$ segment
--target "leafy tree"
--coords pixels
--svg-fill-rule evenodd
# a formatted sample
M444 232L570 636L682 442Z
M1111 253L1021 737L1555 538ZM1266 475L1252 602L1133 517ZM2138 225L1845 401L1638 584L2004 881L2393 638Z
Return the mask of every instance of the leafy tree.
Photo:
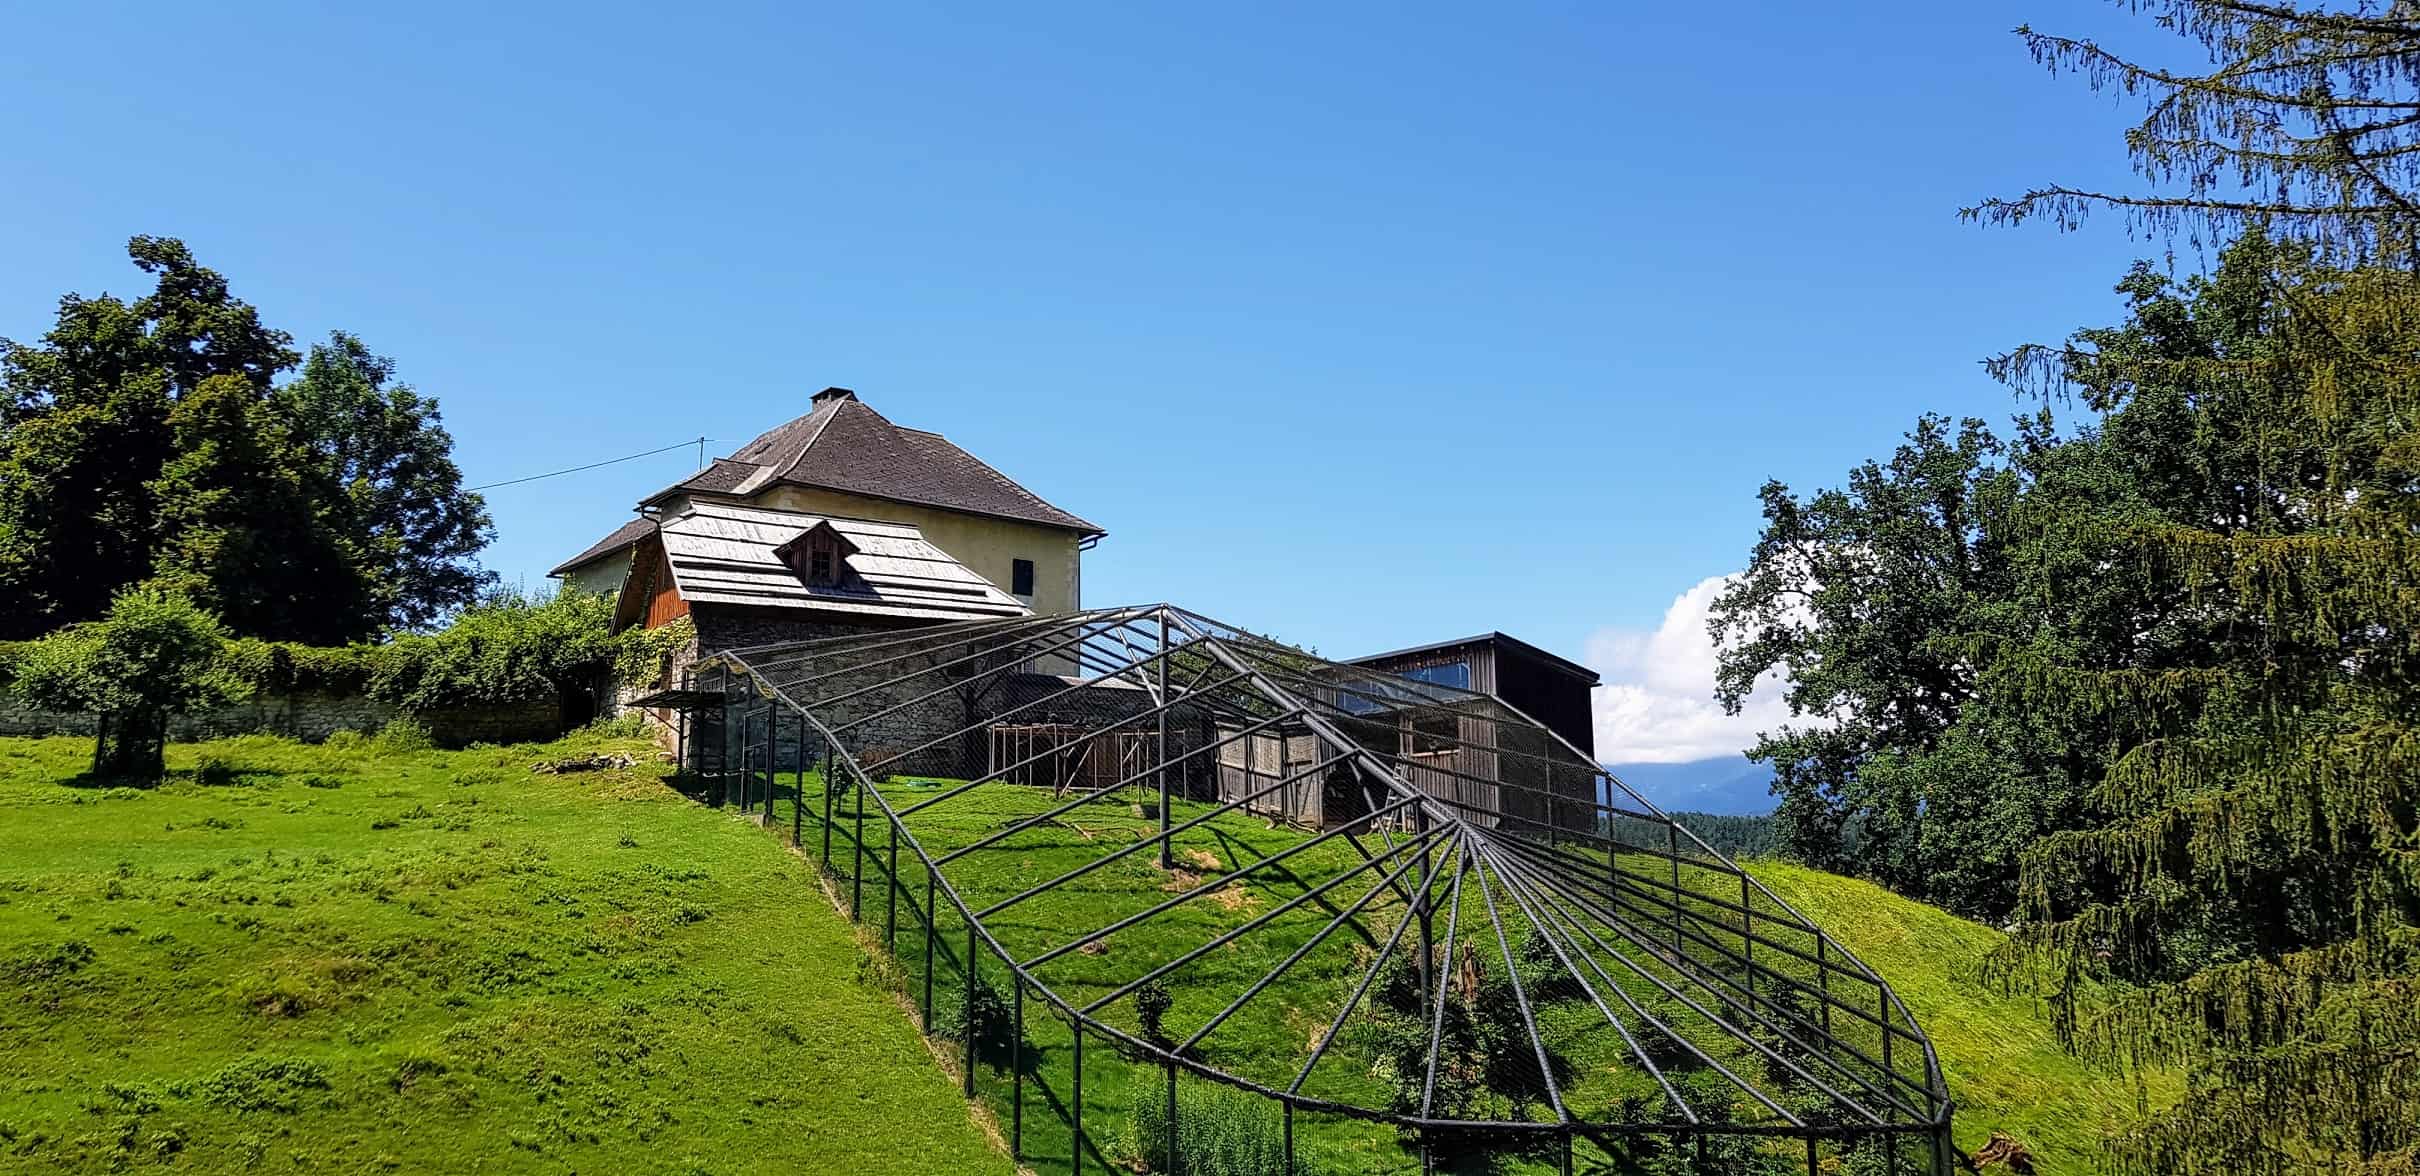
M1710 624L1719 645L1718 697L1736 714L1759 677L1778 667L1790 673L1786 696L1794 714L1818 721L1762 734L1749 756L1774 764L1778 836L1783 851L1828 869L1865 874L1904 892L1924 897L1944 858L1966 852L1956 838L1924 827L1939 782L1925 762L1947 739L1978 690L1979 668L1971 646L1954 638L1975 628L1981 608L2010 594L2012 580L2005 523L2021 483L2000 442L1981 421L1927 416L1888 462L1868 462L1851 472L1847 487L1799 499L1777 481L1762 488L1766 525L1745 572L1715 603Z
M105 619L71 626L30 645L17 660L15 688L38 705L62 710L94 712L98 719L92 770L97 775L156 781L163 773L167 722L174 714L227 701L237 690L215 664L224 634L217 620L182 596L156 587L138 587L116 596Z
M211 376L227 376L264 395L275 373L294 362L287 335L262 326L253 307L232 297L222 276L198 265L179 241L138 236L127 247L136 267L157 278L153 292L130 303L113 297L64 296L53 327L36 346L0 340L0 637L28 637L67 622L95 617L119 589L151 574L158 504L148 486L174 451L169 410Z
M0 341L0 639L29 636L96 615L115 592L156 574L206 598L246 635L339 641L421 626L475 599L490 579L469 561L491 532L481 500L463 490L432 402L390 382L391 367L348 336L335 336L287 389L273 382L299 360L287 335L263 325L256 311L175 240L137 236L128 253L155 280L152 292L135 300L67 295L52 328L35 344Z
M147 488L158 505L159 540L153 569L157 580L212 608L238 631L274 640L336 645L358 634L371 586L351 549L320 514L308 454L288 441L270 406L234 377L209 378L174 406L168 418L175 451Z
M374 354L355 336L334 331L326 343L312 347L296 379L278 389L273 402L312 461L324 516L355 552L371 592L370 612L397 630L424 630L443 614L473 603L495 580L471 561L491 537L492 525L481 496L465 491L436 402L393 380L394 361Z

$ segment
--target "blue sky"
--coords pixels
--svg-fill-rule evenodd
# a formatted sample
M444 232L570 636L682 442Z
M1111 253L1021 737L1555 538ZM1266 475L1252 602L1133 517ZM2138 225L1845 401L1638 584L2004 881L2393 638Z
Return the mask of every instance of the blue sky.
M1496 627L1686 696L1687 592L1743 564L1765 477L1811 488L1880 451L1924 408L2004 417L2016 406L1976 368L1982 355L2112 317L2123 262L2158 251L2108 221L2075 235L1959 225L1958 206L2045 180L2122 186L2125 108L2029 63L2014 25L2142 37L2111 5L2083 0L1962 3L1629 5L1015 6L244 6L46 5L13 11L1 56L0 336L39 335L59 293L139 290L121 247L136 232L179 236L299 339L351 329L442 404L473 483L576 465L707 434L724 453L838 383L901 423L938 430L1112 534L1086 562L1088 603L1167 599L1344 655ZM494 569L530 582L694 464L692 451L494 492Z

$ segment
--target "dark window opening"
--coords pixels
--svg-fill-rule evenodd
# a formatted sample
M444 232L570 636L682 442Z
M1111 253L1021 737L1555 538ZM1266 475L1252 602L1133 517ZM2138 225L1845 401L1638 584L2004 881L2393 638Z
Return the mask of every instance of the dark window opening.
M1421 714L1410 719L1406 751L1415 756L1432 756L1453 751L1460 743L1458 718L1450 714L1443 715Z
M834 554L827 550L815 550L810 555L809 578L811 584L818 586L830 586L834 581Z
M1034 595L1035 565L1031 560L1023 559L1014 559L1012 566L1012 594L1020 596L1029 596Z

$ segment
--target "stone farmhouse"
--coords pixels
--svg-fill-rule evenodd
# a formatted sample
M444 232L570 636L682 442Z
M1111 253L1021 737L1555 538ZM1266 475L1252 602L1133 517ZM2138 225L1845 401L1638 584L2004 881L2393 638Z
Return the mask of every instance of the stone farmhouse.
M945 622L1068 612L1082 607L1082 555L1106 534L1101 528L1046 501L937 433L895 425L846 388L827 388L813 396L810 410L639 503L636 516L548 573L584 590L620 592L618 624L659 626L687 616L697 629L698 652Z

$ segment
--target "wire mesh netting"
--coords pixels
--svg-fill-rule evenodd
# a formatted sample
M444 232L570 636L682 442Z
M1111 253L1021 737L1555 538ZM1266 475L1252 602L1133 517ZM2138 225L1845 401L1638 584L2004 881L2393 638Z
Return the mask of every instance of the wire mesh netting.
M888 948L891 981L959 1055L966 1091L996 1114L1024 1166L1042 1172L1709 1172L1948 1172L1950 1106L1930 1044L1883 981L1786 904L1547 729L1492 696L1336 663L1164 604L723 651L699 663L693 685L717 701L692 718L683 753L707 799L751 812L821 861L845 910Z

